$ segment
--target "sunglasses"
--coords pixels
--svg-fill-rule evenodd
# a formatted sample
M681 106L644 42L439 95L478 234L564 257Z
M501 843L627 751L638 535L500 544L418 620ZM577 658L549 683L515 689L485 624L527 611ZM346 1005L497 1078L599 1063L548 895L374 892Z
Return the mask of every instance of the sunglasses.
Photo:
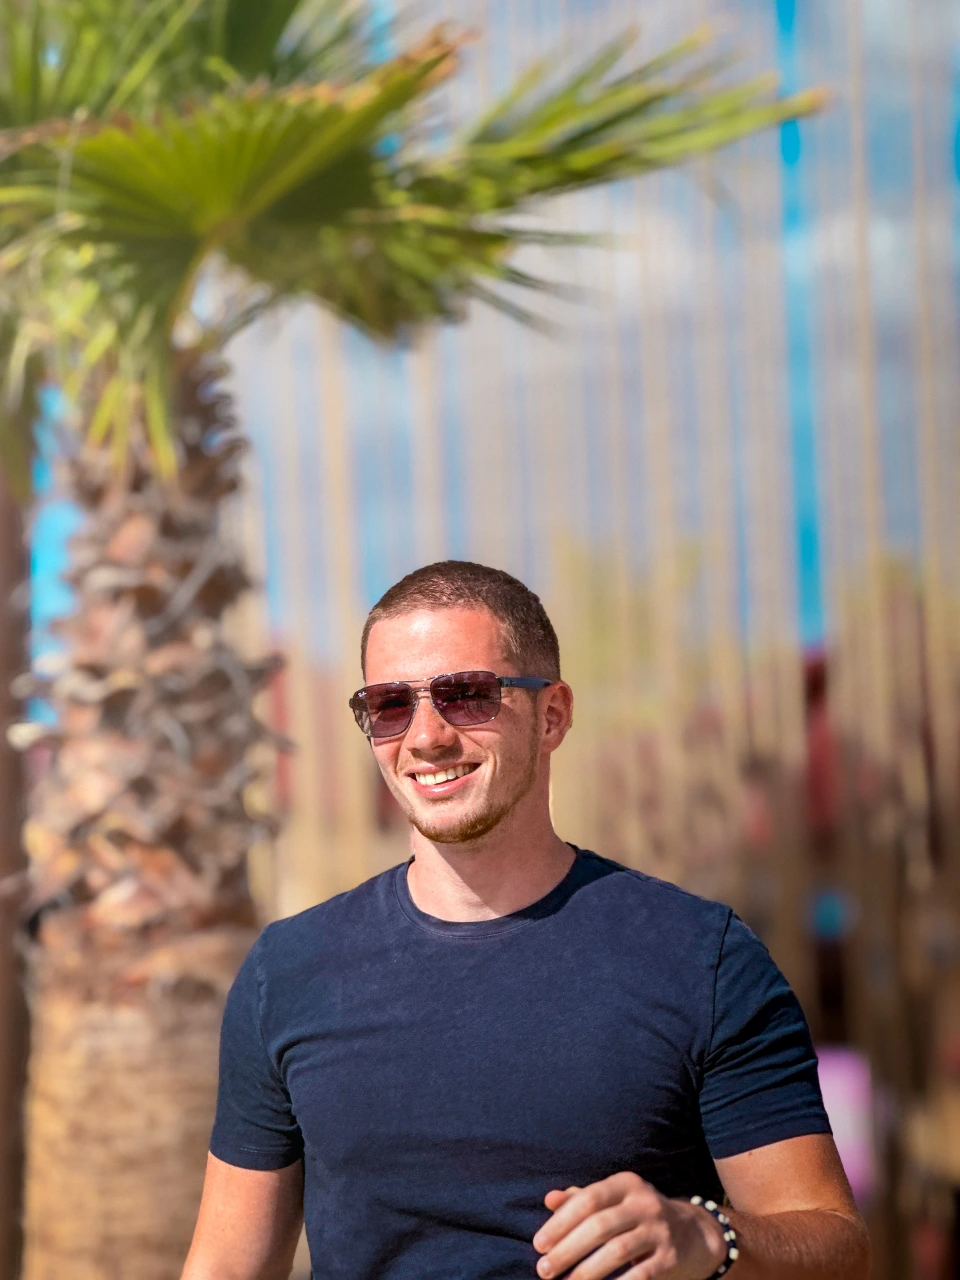
M358 725L369 739L388 738L404 734L412 723L420 697L428 694L434 708L446 722L456 727L467 727L491 721L500 713L502 688L518 688L536 691L555 683L550 678L498 676L488 671L468 671L439 675L421 685L399 682L369 685L358 690L349 701Z

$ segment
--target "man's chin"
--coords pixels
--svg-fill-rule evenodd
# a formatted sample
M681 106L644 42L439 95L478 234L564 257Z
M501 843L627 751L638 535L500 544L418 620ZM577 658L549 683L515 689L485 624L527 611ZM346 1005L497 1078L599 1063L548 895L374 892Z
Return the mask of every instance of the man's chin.
M513 806L513 804L480 813L470 813L454 816L449 814L441 821L438 816L413 812L408 814L409 819L418 832L427 839L438 844L459 844L477 840L491 831L499 824Z

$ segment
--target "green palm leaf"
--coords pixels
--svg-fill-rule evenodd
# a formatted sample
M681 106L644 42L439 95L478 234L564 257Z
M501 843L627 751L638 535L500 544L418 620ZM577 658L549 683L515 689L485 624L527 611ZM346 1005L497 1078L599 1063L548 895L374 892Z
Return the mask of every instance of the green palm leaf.
M706 43L702 33L675 46L653 61L612 80L607 74L630 49L632 36L613 42L558 87L549 87L549 66L543 64L484 117L449 153L416 166L406 186L414 197L446 207L497 213L537 198L666 167L723 146L766 127L820 109L825 97L819 90L778 99L773 81L765 77L734 84L724 83L722 62L691 60Z
M20 127L48 119L65 119L80 109L89 116L128 105L143 94L148 85L152 101L164 78L155 76L158 67L180 37L185 26L205 0L73 0L2 0L0 7L0 127Z
M221 61L249 83L261 76L277 87L297 82L314 82L324 77L357 78L367 59L361 12L340 0L272 0L268 5L261 0L213 0L201 21L207 23L208 56Z
M262 76L274 87L338 76L355 79L368 61L361 15L345 0L147 0L0 0L0 128L15 128L51 119L67 119L79 110L92 119L119 109L148 109L161 102L172 104L228 82L251 82Z
M116 406L141 405L151 437L168 463L172 453L162 443L171 418L161 410L173 332L191 304L200 277L217 264L240 271L259 296L247 315L304 293L375 334L391 338L406 327L461 316L466 301L476 296L530 321L515 299L516 289L535 291L554 287L517 270L510 255L531 238L561 243L569 237L524 229L515 218L551 195L671 166L823 104L815 92L780 100L767 79L732 83L724 67L701 56L702 37L687 41L648 63L615 75L631 38L614 42L558 83L545 64L534 68L507 97L439 155L416 148L415 113L435 82L453 69L457 43L439 34L348 84L234 85L189 104L125 118L0 133L0 147L16 153L18 181L0 189L0 228L6 227L10 253L43 228L50 244L75 254L73 269L96 286L90 322L113 325L123 358L112 347L102 354L103 375L89 376L75 351L99 432L128 429L119 409L102 409L107 387ZM249 72L245 41L262 50L282 37L299 7L287 1L266 16L242 0L202 11L215 19L207 45ZM399 132L407 145L384 147ZM208 342L222 341L222 330L210 330Z

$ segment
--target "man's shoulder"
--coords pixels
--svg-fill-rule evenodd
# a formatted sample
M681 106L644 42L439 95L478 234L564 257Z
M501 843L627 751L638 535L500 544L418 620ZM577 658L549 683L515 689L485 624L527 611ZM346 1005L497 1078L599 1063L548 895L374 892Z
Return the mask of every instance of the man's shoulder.
M281 961L306 953L316 954L317 950L348 936L355 940L369 930L382 928L386 905L394 891L393 887L398 867L392 867L355 887L295 914L274 921L265 927L257 943L262 963Z
M671 921L676 927L725 931L732 915L731 908L726 904L700 896L672 882L622 864L588 850L580 850L580 856L584 863L584 881L612 902L622 904L626 911L655 914L658 919Z

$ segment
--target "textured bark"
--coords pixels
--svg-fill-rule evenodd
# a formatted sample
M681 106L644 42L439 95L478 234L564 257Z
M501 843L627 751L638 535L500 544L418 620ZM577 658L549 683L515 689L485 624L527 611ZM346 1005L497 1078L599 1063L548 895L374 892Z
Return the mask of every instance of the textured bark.
M26 1203L25 1278L35 1280L172 1280L180 1274L197 1212L217 1076L217 1035L222 1007L220 997L139 993L135 998L88 1000L53 986L38 1002L35 1016L27 1124L30 1141Z
M247 796L257 773L249 749L274 737L253 713L253 698L278 667L274 659L245 664L225 638L221 617L249 585L236 553L219 535L219 504L238 487L243 441L233 432L229 403L216 384L221 369L184 355L179 390L178 475L162 482L136 436L123 473L103 451L81 450L64 465L63 488L85 511L84 525L72 542L70 580L76 595L75 612L58 626L65 652L16 682L19 696L42 695L55 709L55 725L19 724L10 731L17 746L45 751L50 760L31 793L24 839L31 866L25 910L34 940L29 994L36 1033L28 1081L24 1280L176 1279L189 1244L212 1117L218 1027L223 997L255 933L253 908L245 876L249 848L274 830L270 815L252 812Z
M19 1268L22 1146L21 1101L26 1053L26 1010L22 992L21 967L16 947L17 907L14 895L0 891L0 1280L15 1280ZM25 659L25 612L16 599L25 581L27 568L20 515L4 479L0 473L0 723L5 729L19 711L9 689L12 677L21 670ZM25 865L20 834L22 818L22 762L3 737L0 741L0 883L10 885Z

